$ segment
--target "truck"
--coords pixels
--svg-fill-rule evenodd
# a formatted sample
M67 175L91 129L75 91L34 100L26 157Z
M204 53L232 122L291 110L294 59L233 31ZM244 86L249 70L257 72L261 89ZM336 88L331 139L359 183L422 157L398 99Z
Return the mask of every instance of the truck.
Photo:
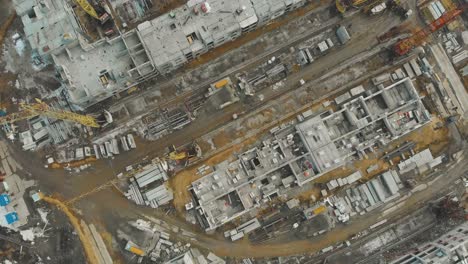
M139 256L143 256L145 255L144 251L136 246L135 244L130 241L128 241L125 247L126 250L133 253L134 254Z

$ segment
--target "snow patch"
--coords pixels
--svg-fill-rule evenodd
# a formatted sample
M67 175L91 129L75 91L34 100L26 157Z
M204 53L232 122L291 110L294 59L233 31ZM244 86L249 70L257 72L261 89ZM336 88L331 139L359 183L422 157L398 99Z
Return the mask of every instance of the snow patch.
M40 208L37 209L37 210L41 218L41 219L44 223L48 223L48 219L47 218L48 212Z
M15 48L18 55L22 57L24 53L26 47L25 43L22 39L18 39L15 43Z
M20 231L21 236L24 241L32 241L30 242L34 241L35 235L32 229L26 229L28 230L24 230Z

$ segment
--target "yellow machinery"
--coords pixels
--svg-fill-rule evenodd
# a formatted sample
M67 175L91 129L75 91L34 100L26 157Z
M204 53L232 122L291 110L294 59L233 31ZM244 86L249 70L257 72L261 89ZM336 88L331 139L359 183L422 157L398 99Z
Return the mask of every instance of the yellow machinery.
M182 160L188 157L187 152L183 151L179 152L174 145L173 147L172 145L172 149L170 149L169 158L172 160Z
M340 13L345 13L348 7L353 7L357 8L362 6L366 4L370 0L335 0L335 5L337 9Z
M337 10L341 13L345 13L346 9L346 7L342 2L341 0L336 0L335 2Z
M83 8L86 13L93 17L97 19L100 19L99 16L96 11L90 3L86 0L76 0L77 3Z
M103 24L108 20L110 19L110 17L108 13L106 12L101 13L103 14L98 14L98 13L94 7L87 1L89 0L75 0L87 14L96 19L102 22L100 23Z
M30 104L22 103L21 106L22 110L19 112L0 117L0 124L12 123L18 121L28 119L37 116L41 115L56 119L65 120L75 122L90 127L100 127L95 118L91 116L78 114L68 111L52 108L45 103L36 98L37 103Z
M167 157L172 160L177 161L179 161L189 159L195 157L200 157L201 155L201 150L197 143L193 143L192 145L185 148L181 150L178 150L173 144L169 149L169 153Z

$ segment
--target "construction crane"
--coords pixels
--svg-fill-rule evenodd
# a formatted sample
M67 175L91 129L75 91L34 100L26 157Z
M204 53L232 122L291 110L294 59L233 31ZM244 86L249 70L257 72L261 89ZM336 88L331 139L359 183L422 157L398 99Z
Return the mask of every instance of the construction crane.
M0 124L4 124L11 123L32 118L41 115L56 119L65 120L75 122L90 127L94 127L99 128L100 126L95 118L91 116L87 115L83 115L63 110L52 108L45 103L38 99L36 99L36 103L29 104L23 103L21 105L22 111L10 114L0 117Z
M96 8L91 5L87 0L75 0L87 14L94 18L98 20L103 24L110 18L109 14L106 12L105 11L100 14L96 11Z
M415 47L421 45L429 35L438 30L453 20L462 13L463 13L464 7L456 9L447 11L439 18L434 21L424 28L418 31L409 37L404 39L397 42L393 48L395 54L399 56L405 55L409 52Z

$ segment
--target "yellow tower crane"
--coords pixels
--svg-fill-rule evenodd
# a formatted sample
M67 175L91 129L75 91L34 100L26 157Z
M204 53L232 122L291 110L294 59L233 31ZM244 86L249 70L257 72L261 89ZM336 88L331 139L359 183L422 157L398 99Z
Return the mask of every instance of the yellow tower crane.
M100 126L94 117L88 115L84 115L78 114L68 111L52 108L50 106L38 99L36 99L36 103L29 104L23 103L21 105L22 110L19 112L0 117L0 124L5 124L27 119L37 116L41 115L56 119L65 120L75 122L90 127L94 127L99 128Z

